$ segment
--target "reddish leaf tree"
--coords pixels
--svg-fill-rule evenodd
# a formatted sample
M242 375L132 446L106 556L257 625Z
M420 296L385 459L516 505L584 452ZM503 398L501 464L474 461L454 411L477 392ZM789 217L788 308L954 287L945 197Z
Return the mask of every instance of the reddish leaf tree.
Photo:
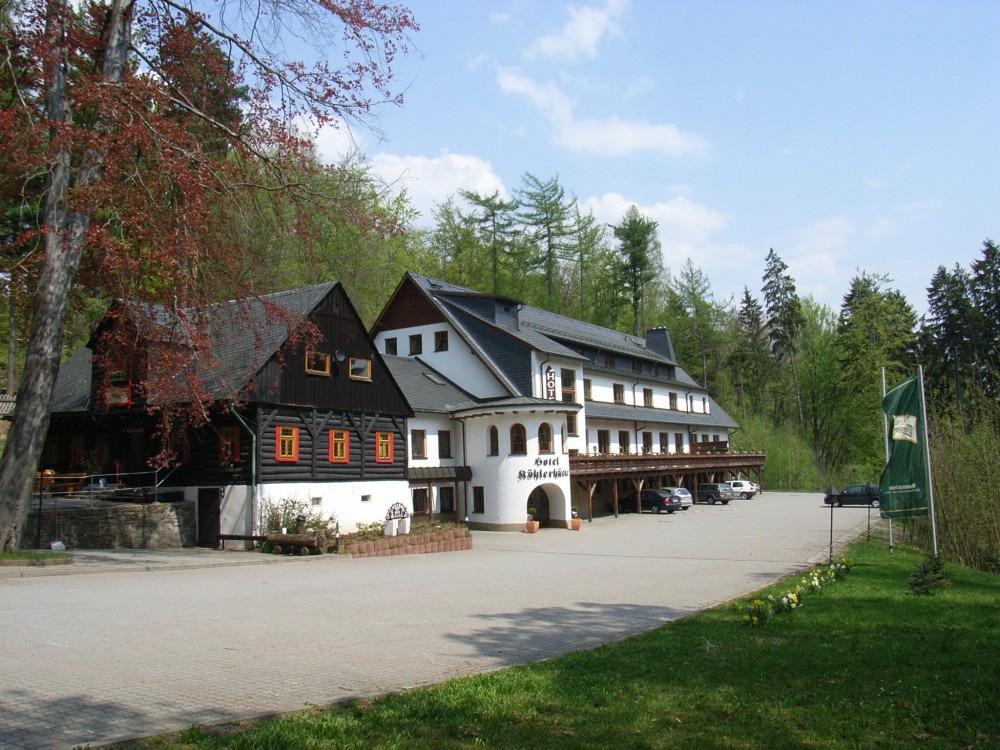
M5 95L0 113L0 139L5 145L3 184L44 175L41 227L36 230L43 253L37 272L31 325L16 411L0 465L0 549L15 549L29 506L35 471L44 445L71 291L80 283L126 303L130 322L156 343L161 368L150 370L145 392L157 394L159 403L185 403L196 415L213 397L201 391L200 379L163 377L181 371L196 372L212 365L206 308L217 299L255 300L252 276L245 273L249 255L227 222L260 196L286 201L280 216L307 216L311 194L301 175L308 174L313 144L300 133L304 122L320 125L336 120L367 124L376 104L402 102L393 89L392 63L417 27L406 8L364 0L267 0L255 3L200 4L186 0L93 0L77 8L68 0L23 0L0 32L8 63L0 71ZM286 41L321 40L307 50L318 59L313 65L285 55ZM328 44L332 41L343 64L331 66ZM123 341L109 340L102 350L120 350ZM292 232L306 224L292 221Z

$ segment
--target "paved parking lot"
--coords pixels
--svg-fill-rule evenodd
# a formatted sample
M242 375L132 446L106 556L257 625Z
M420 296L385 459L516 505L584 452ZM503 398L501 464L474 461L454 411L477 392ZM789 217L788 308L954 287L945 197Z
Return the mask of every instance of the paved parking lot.
M253 553L188 550L156 552L78 552L75 565L30 572L0 568L0 749L47 750L176 730L197 723L216 723L422 685L586 648L634 634L747 593L828 556L830 512L818 494L770 493L724 506L696 506L682 513L598 519L578 532L544 529L537 534L476 532L471 552L352 560L338 557L280 558ZM865 531L868 510L845 507L833 513L836 545Z

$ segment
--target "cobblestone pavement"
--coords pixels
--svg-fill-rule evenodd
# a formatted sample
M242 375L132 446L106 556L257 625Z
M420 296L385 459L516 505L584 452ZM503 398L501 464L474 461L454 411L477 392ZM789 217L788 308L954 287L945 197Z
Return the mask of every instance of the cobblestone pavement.
M637 633L747 593L828 556L831 514L817 494L769 493L723 506L699 506L671 515L630 515L585 522L581 532L545 528L537 534L475 532L472 551L369 559L336 557L282 558L257 553L201 551L76 551L74 565L31 570L0 567L0 749L47 750L173 731L198 723L218 723L417 686L583 649ZM867 509L842 508L833 513L836 546L865 531Z

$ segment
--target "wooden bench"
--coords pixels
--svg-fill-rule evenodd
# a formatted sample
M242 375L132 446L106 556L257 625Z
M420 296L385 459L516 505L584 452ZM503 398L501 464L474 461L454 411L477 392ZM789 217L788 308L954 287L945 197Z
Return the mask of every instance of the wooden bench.
M60 474L39 472L36 473L35 488L36 493L40 492L46 495L58 493L63 494L83 491L89 475L84 472Z

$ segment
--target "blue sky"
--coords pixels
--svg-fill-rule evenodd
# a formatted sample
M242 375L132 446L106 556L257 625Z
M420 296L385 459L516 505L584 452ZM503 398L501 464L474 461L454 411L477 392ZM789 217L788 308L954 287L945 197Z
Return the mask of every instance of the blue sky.
M1000 52L1000 4L992 0L939 2L679 2L655 0L493 0L412 0L408 3L422 29L413 38L415 50L395 68L407 94L403 108L383 110L379 122L384 138L358 131L355 136L377 173L407 191L427 226L433 207L461 189L510 194L528 171L542 178L553 176L602 222L616 223L631 204L659 223L665 265L676 274L688 257L709 276L716 299L739 298L745 285L759 298L765 257L772 246L787 264L800 292L838 309L856 271L889 274L920 314L926 309L926 286L938 265L970 265L987 236L1000 241ZM320 134L320 151L331 158L345 146L342 132Z

